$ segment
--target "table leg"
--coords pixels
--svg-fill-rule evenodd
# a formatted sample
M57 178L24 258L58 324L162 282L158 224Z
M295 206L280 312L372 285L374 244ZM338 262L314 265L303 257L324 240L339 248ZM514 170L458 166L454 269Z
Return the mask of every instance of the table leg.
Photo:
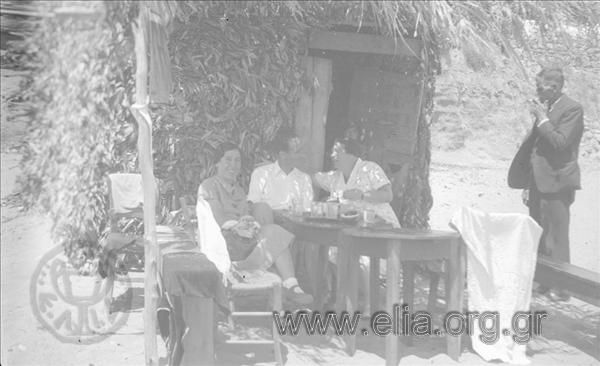
M380 264L380 258L376 257L370 257L370 283L369 287L370 309L368 309L371 314L379 310L379 286Z
M282 366L284 363L281 348L281 337L276 326L275 322L273 322L272 334L273 334L275 358L277 366ZM282 298L282 288L280 283L275 283L273 286L272 300L273 306L273 311L277 311L281 314L283 309Z
M416 263L411 261L402 262L403 274L403 279L402 283L403 291L403 302L409 306L409 312L414 313L414 281L416 269Z
M446 290L450 292L448 304L448 312L453 311L463 312L463 303L464 287L466 268L464 246L460 238L452 241L452 246L450 258L448 261L449 285L449 289ZM455 336L447 335L447 352L450 357L458 362L461 352L461 336Z
M400 247L397 243L389 242L387 248L386 279L387 283L386 300L386 308L389 315L394 314L393 309L394 305L398 304L399 300L399 281L400 259ZM398 337L393 332L386 336L386 366L396 366L398 361Z
M324 276L326 263L328 256L328 247L312 244L305 247L305 265L306 273L309 283L309 289L308 289L314 298L313 309L320 311L323 303L323 294L322 287Z
M336 311L339 315L343 311L347 310L346 303L347 292L348 290L347 286L348 282L347 280L349 272L349 268L348 268L350 264L348 258L349 253L347 247L349 243L348 242L353 239L347 239L349 241L338 244L336 265L337 269L336 290Z
M338 264L337 296L336 307L340 315L342 311L347 311L350 317L351 322L355 311L357 311L358 290L360 266L356 248L351 238L348 238L344 241L339 240L338 251ZM356 336L345 333L342 336L346 351L352 357L356 350ZM356 329L357 333L361 329Z
M182 298L182 307L183 319L187 329L187 333L185 333L182 340L183 354L181 365L210 365L214 364L214 318L213 299L193 296L187 296Z
M318 247L314 245L310 244L305 246L304 251L304 262L307 280L308 282L308 290L312 295L316 297L316 287L318 283L318 279L316 273L316 259L318 255Z
M402 262L403 272L403 279L402 283L403 289L403 303L408 305L410 314L415 312L414 305L414 281L417 263L412 261L406 261ZM404 334L403 336L407 346L413 346L413 341L412 334Z
M315 289L314 304L314 308L322 311L326 301L329 294L327 292L327 283L326 279L327 273L327 266L329 255L329 246L319 246L317 251L316 266L316 280L314 283Z
M437 300L438 296L438 290L440 278L440 274L432 271L430 274L431 275L429 289L428 301L427 308L429 313L433 315L435 313Z

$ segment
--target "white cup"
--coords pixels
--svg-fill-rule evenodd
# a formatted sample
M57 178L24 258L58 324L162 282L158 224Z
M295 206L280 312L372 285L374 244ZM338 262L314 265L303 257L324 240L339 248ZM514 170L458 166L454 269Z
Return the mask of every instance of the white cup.
M363 212L363 222L367 224L371 224L375 222L375 213L374 211L369 209L365 209Z

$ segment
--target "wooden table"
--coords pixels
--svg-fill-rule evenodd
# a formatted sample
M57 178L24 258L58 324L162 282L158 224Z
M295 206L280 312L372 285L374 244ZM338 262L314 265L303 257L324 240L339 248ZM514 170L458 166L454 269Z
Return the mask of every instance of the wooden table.
M312 260L306 263L306 269L310 284L310 290L314 298L313 309L322 309L324 305L326 296L323 284L326 275L325 272L327 262L329 257L328 253L331 246L336 247L340 239L341 231L344 229L353 227L357 223L347 223L340 221L333 220L329 221L320 221L308 219L301 216L295 216L281 212L276 213L276 222L291 232L295 235L296 240L304 241L318 246L318 250L312 258Z
M458 232L440 231L396 229L381 229L350 228L342 230L340 240L338 244L338 278L343 280L338 282L338 294L336 304L338 311L346 310L352 315L357 308L359 256L370 256L372 263L381 258L387 258L386 289L386 310L389 315L393 314L393 305L400 304L399 289L399 274L401 261L419 261L443 259L447 261L447 272L449 279L448 311L462 311L465 271L464 247ZM398 361L398 335L390 334L386 336L386 365L396 365ZM447 351L450 357L457 360L460 355L460 337L447 336ZM356 346L356 336L345 335L344 338L348 352L353 356ZM412 299L413 288L412 283L408 287L405 281L405 295ZM378 308L371 308L372 313ZM410 312L415 313L411 307Z

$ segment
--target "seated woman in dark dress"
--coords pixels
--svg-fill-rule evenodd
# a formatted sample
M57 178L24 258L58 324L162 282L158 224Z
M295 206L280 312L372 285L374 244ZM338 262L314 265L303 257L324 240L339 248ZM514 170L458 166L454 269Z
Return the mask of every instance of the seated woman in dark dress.
M201 184L198 191L198 197L208 201L215 219L219 226L230 226L230 222L243 222L256 221L251 215L251 208L245 190L238 184L237 179L241 170L241 153L238 147L231 143L224 143L219 147L216 160L217 174L205 180ZM276 224L262 224L260 228L258 244L247 258L233 263L235 269L241 271L265 270L274 265L283 280L284 295L289 300L304 305L311 303L313 299L311 295L305 293L299 286L296 278L291 254L289 248L294 239L294 235Z

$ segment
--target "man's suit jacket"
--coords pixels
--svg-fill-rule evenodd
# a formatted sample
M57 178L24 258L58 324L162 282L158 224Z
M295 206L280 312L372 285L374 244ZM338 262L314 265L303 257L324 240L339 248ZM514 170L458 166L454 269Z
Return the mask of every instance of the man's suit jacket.
M580 189L580 171L577 161L580 143L584 128L583 119L583 109L581 105L567 96L563 94L560 99L555 102L548 115L549 121L533 128L519 149L513 160L509 170L508 183L511 188L529 188L533 177L538 190L543 193L555 193L563 190Z

